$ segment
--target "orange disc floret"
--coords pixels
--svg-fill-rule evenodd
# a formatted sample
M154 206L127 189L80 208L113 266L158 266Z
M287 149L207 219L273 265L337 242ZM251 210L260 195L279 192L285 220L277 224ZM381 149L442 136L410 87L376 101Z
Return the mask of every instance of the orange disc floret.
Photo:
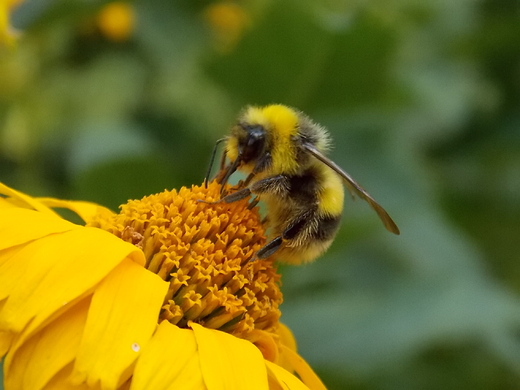
M146 268L169 282L169 289L163 304L159 320L166 320L179 327L188 327L188 321L202 324L207 328L221 330L242 338L249 338L254 330L262 330L277 335L282 297L279 285L280 276L270 260L251 260L253 256L266 242L260 215L257 208L249 209L247 199L229 204L213 203L220 198L220 186L213 181L207 188L200 186L184 187L179 190L166 191L137 200L132 200L121 206L121 212L117 215L97 217L88 225L106 230L142 249L146 258Z

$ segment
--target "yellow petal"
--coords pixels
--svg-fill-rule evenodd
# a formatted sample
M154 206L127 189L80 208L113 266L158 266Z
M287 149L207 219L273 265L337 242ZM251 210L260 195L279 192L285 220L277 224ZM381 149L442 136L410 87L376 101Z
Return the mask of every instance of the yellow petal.
M278 333L280 337L280 342L294 351L298 350L297 349L296 341L291 331L287 326L282 323L279 323L278 332Z
M257 329L255 329L248 333L247 339L255 345L261 352L264 358L273 362L277 362L279 360L278 347L273 337L272 333Z
M83 329L85 325L90 299L87 298L77 304L24 342L22 346L14 353L10 352L7 356L4 366L5 387L9 389L36 390L42 389L57 373L74 360L78 349Z
M268 378L269 390L286 390L287 388L287 386L283 386L282 387L275 377L274 379L272 375L268 375ZM269 373L269 370L268 371Z
M269 374L269 377L274 379L280 386L284 390L309 390L309 388L305 385L295 376L279 366L271 362L266 361L267 370Z
M7 199L0 197L0 209L5 208L16 208L17 206L7 200Z
M60 233L81 227L71 223L59 217L31 210L20 208L0 208L0 237L3 237L0 241L0 250L21 244L55 233Z
M121 264L108 275L94 293L83 337L74 368L72 379L73 383L78 384L85 381L90 387L100 382L102 389L116 389L122 379L122 375L137 358L141 350L149 341L157 325L157 321L164 298L168 288L168 283L149 271L126 258Z
M130 387L132 382L132 378L130 377L126 382L119 386L117 390L130 390ZM91 390L93 389L88 389Z
M142 353L137 362L132 381L131 390L144 390L151 389L172 390L181 389L185 390L192 389L206 390L203 380L194 332L188 329L182 329L164 320L157 329L151 340L143 349Z
M56 216L59 216L49 208L33 198L27 195L13 189L9 187L2 183L0 183L0 194L10 197L9 201L15 200L17 204L21 207L32 209L44 213Z
M91 221L94 216L102 216L107 218L114 213L107 208L91 202L79 201L71 201L63 200L52 198L35 198L40 202L45 205L51 208L63 208L68 209L74 212L87 223Z
M9 261L14 255L21 251L24 247L21 245L16 245L18 246L11 247L7 249L0 250L0 271L3 271L4 269L3 265ZM0 303L0 313L3 306L3 305L6 302ZM1 298L0 299L0 300L4 298L6 298L5 297Z
M278 334L280 338L280 343L286 346L291 350L296 351L297 349L296 341L292 333L288 327L280 322L278 329ZM289 360L282 351L279 354L278 359L274 362L283 368L290 372L294 372L292 365Z
M12 343L12 341L14 337L14 333L9 331L0 331L0 359L6 354L10 347Z
M70 380L71 373L73 368L73 363L70 363L56 375L52 379L42 390L101 390L101 386L88 386L87 384L73 385Z
M0 300L8 297L0 313L0 330L10 330L18 333L24 328L24 337L28 337L46 321L68 309L68 305L90 293L99 282L126 257L130 256L140 263L144 263L144 256L137 248L100 229L92 228L79 228L64 233L51 235L28 244L0 265Z
M263 357L259 350L250 342L220 331L205 328L197 323L189 323L195 334L200 356L202 374L208 390L227 390L268 389L267 372Z
M286 357L296 372L302 380L310 389L315 390L326 390L326 388L322 382L305 360L294 351L287 347L283 345L281 345L282 354Z

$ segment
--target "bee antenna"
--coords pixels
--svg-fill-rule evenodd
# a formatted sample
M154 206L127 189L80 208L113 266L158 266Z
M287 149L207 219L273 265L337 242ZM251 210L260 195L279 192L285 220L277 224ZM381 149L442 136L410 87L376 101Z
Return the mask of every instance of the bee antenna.
M218 139L215 144L212 152L211 159L208 168L205 178L204 183L206 189L208 186L208 179L211 173L211 172L215 158L218 146L220 143L226 140L226 138L220 138L222 139Z

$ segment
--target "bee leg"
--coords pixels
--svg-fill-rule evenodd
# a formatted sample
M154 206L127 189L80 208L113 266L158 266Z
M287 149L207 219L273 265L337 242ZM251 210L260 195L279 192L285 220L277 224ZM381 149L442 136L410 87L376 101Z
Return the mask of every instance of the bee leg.
M260 201L259 197L255 197L249 204L247 208L249 210L253 209L259 202Z
M287 177L283 175L278 175L276 176L268 177L252 184L250 188L248 187L242 188L232 193L228 194L224 196L218 201L211 203L232 203L243 199L249 196L253 193L259 195L263 193L275 193L279 194L285 192L288 185L287 181ZM251 174L246 181L251 180L252 176Z
M309 213L304 213L300 215L290 223L288 227L282 232L282 236L284 240L291 240L297 237L304 229L307 225L309 220Z
M216 201L212 202L205 201L201 199L197 200L197 202L202 203L211 204L228 203L232 203L241 200L245 198L251 194L251 192L249 188L244 188L242 189L227 195Z
M272 255L273 254L278 250L279 250L283 242L282 236L278 236L264 246L260 249L257 252L251 261L255 259L265 259Z
M222 171L224 169L226 160L227 154L226 150L224 150L221 156L220 165L220 169L218 170Z
M263 157L259 159L251 173L247 176L245 180L241 180L238 185L239 188L243 188L249 186L249 185L251 181L258 173L263 171L267 165L271 163L271 157L270 153L266 153Z
M252 180L256 173L254 172L253 172L249 174L245 180L241 183L241 187L247 187L249 184L251 180Z
M265 178L256 182L251 185L251 192L258 195L263 194L275 194L281 196L286 194L290 185L288 177L284 175L278 175Z
M220 199L218 202L231 203L241 200L251 195L251 190L247 187L227 195Z
M224 191L226 185L230 177L237 169L241 162L241 158L240 156L236 158L236 160L231 163L226 167L222 169L220 173L218 174L217 181L221 186L221 195Z
M288 241L292 240L298 236L308 225L309 217L312 215L307 212L300 215L290 223L288 227L283 231L281 235L275 238L268 243L257 252L251 261L255 259L264 259L272 255L281 248L284 241Z

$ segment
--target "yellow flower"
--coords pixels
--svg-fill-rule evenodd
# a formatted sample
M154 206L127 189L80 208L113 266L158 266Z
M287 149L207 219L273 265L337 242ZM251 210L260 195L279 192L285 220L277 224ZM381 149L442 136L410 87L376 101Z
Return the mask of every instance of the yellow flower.
M3 44L7 46L12 46L15 41L16 33L9 23L10 18L10 14L13 8L21 2L21 0L0 0L0 44Z
M228 1L224 1L211 4L205 8L204 14L204 18L212 30L214 36L216 48L224 53L231 51L239 41L245 30L250 24L250 17L244 8L235 3Z
M4 389L155 389L324 389L323 384L297 352L290 330L279 322L281 295L278 275L270 260L248 261L265 240L257 210L248 210L246 200L230 204L207 204L219 196L219 186L211 182L207 189L202 186L161 193L122 205L119 215L95 204L45 198L35 199L0 184L0 251L0 356L4 356ZM61 218L52 208L67 208L73 210L86 222L86 226L75 225Z
M112 2L104 6L97 15L97 24L102 34L109 39L116 42L128 40L135 28L135 14L133 6L126 2L118 1L120 2Z

